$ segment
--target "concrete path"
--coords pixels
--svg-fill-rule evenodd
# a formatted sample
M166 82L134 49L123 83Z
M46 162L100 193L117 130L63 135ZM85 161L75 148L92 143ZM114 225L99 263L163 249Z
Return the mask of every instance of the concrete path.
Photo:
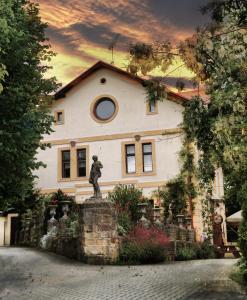
M238 285L231 281L228 277L234 266L237 261L233 259L217 260L201 260L185 262L175 262L156 265L134 266L90 266L58 256L54 254L42 252L33 249L21 248L0 248L0 299L30 300L44 300L48 299L57 300L106 300L131 299L150 300L167 299L171 300L182 299L198 300L203 299L228 300L247 299L247 296L240 291Z

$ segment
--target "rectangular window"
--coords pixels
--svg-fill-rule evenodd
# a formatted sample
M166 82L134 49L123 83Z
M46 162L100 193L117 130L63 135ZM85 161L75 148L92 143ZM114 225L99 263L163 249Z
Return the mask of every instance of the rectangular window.
M70 156L70 150L64 150L61 152L62 158L62 178L70 178L70 171L71 167Z
M77 149L77 177L85 177L86 175L86 149Z
M143 164L143 172L152 172L153 170L152 153L152 144L150 143L144 143L146 144L142 144L142 148Z
M63 113L62 112L58 112L57 115L57 122L58 124L62 124L63 120Z
M149 101L149 112L151 113L155 113L156 111L156 102L154 101Z
M56 125L60 125L64 124L64 111L62 110L60 111L56 111L55 114L55 123Z
M136 171L136 164L135 149L135 145L133 144L129 145L127 145L125 146L126 162L126 173L130 174L131 173L135 173Z

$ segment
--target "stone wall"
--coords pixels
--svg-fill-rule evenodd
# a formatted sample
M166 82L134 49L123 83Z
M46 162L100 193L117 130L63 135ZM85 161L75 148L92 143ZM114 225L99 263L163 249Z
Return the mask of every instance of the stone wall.
M165 232L172 242L173 241L178 241L176 240L183 241L187 241L191 243L194 243L195 241L195 231L192 229L190 229L182 228L176 225L172 224L164 226L164 230Z
M72 259L78 259L78 238L54 238L52 241L50 251L51 251L60 255L62 255Z
M77 204L71 212L66 203L60 205L64 205L68 209L63 209L64 215L57 220L55 218L56 210L62 208L56 205L50 205L49 209L46 213L50 212L50 219L45 227L42 216L34 216L25 220L21 233L21 239L22 245L26 245L35 247L40 246L45 249L70 258L75 259L92 264L110 264L117 261L121 242L121 237L119 237L117 229L117 215L113 204L105 199L92 199L87 200L82 204ZM184 228L184 227L172 224L164 226L160 223L156 224L166 233L170 240L169 245L164 249L169 260L174 260L176 254L176 250L179 243L186 244L191 244L195 242L195 234L194 230ZM77 228L76 234L72 234L70 224L76 218L72 216L75 211L77 212L76 222ZM143 223L143 226L150 226L149 221L142 217L140 222L144 220L148 221ZM44 236L44 230L47 226L47 232Z
M80 222L81 226L80 233L80 259L88 263L112 263L116 260L118 256L119 244L119 240L117 230L117 219L116 212L113 206L113 204L105 200L89 199L84 203L80 205Z

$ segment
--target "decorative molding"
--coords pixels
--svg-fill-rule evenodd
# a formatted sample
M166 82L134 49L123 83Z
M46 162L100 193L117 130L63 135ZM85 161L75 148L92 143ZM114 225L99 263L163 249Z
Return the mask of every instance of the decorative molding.
M121 180L117 181L103 182L101 182L99 180L99 185L102 186L109 186L121 184L136 184L139 182L136 180ZM86 183L82 183L84 184L75 184L75 187L78 188L83 188L92 187L92 184Z
M171 135L179 133L181 133L184 131L180 128L172 128L168 129L162 129L145 131L135 132L106 135L95 136L79 138L75 138L56 140L50 140L42 141L42 143L48 143L55 146L56 145L61 145L70 144L71 141L75 141L78 143L94 142L111 140L124 139L129 138L129 139L133 138L134 139L136 135L140 135L142 137L160 135Z
M102 190L100 191L104 194L112 191L115 185L120 184L132 184L136 186L138 188L156 188L164 186L166 183L166 181L157 181L139 182L136 180L128 180L130 181L125 180L127 181L119 181L105 182L101 182L99 183L101 187L104 186L112 186L112 189ZM75 185L77 188L61 188L61 190L65 193L73 194L78 195L92 195L93 193L92 185L88 184L77 184ZM47 194L52 193L57 191L59 189L42 189L39 191L43 194ZM76 192L78 188L82 188L84 187L87 188L91 188L90 190L80 191Z
M52 188L50 189L40 189L40 193L43 194L48 194L52 193L57 192L58 188L56 189ZM69 193L69 194L77 192L76 191L76 189L74 188L61 188L61 190L65 193Z

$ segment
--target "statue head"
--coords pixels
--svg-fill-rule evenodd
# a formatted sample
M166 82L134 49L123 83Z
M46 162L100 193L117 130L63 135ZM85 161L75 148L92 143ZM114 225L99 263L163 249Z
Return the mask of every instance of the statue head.
M99 158L95 155L93 155L92 158L95 163L98 159Z

